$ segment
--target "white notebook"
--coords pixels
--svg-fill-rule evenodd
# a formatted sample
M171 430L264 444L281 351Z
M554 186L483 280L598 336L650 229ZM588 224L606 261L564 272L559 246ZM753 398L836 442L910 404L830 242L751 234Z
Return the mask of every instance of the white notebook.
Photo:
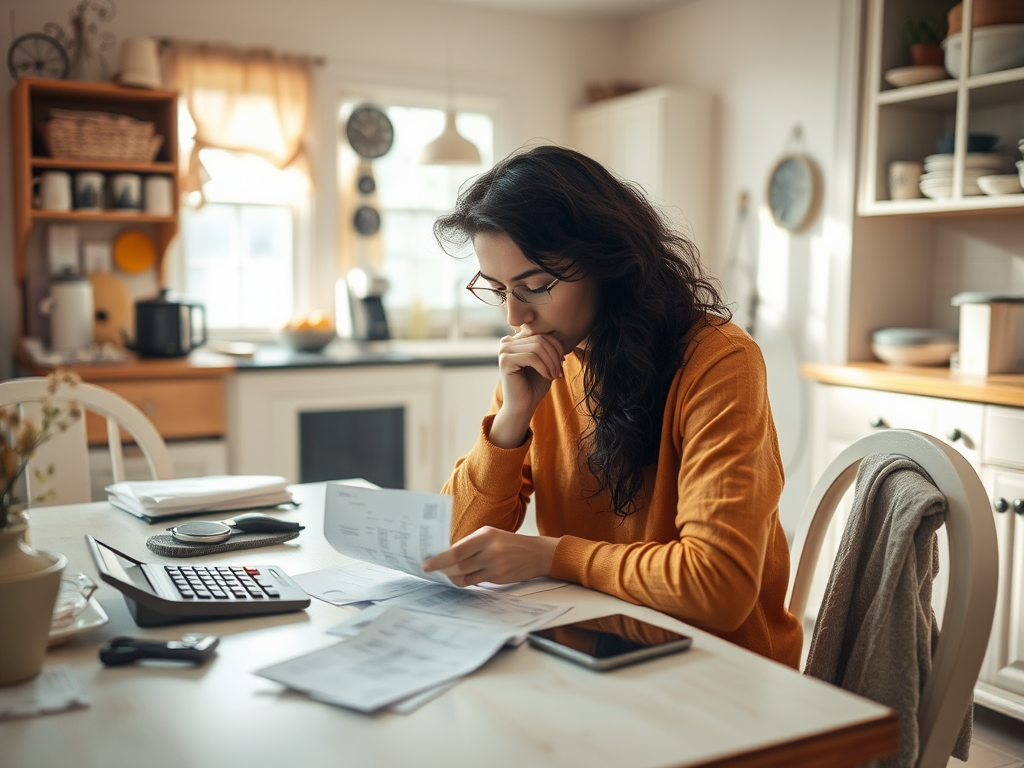
M221 475L170 480L119 482L106 487L110 504L148 521L205 512L230 511L270 507L295 503L285 478L278 476L252 475Z

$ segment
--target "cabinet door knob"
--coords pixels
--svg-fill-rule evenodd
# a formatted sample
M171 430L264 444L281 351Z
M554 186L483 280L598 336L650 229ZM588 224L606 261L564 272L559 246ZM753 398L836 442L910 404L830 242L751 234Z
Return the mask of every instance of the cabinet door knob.
M1009 505L1005 498L1000 497L995 500L994 505L995 510L1000 513L1003 513L1007 511L1009 507Z
M1014 512L1020 515L1024 515L1024 500L1018 498L1013 500L1012 505Z
M870 424L871 428L881 429L888 428L888 426L884 419L880 416L876 416L871 419Z
M956 442L960 440L963 436L962 432L958 428L953 428L947 433L947 437L950 442Z

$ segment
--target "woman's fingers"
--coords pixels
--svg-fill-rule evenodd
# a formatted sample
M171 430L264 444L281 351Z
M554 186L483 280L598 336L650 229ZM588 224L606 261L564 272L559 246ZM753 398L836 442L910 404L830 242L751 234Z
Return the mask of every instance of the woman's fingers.
M562 364L564 359L559 343L547 334L533 335L516 335L502 339L499 351L499 364L503 361L513 366L517 370L527 367L532 368L542 375L551 380L558 378L562 375Z

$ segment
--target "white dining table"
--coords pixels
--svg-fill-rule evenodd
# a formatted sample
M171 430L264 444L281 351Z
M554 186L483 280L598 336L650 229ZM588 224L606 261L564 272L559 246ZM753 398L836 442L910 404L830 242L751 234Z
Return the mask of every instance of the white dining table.
M402 766L460 768L587 766L614 768L651 768L667 766L852 766L897 752L897 721L891 710L785 667L658 612L572 584L527 598L572 606L556 624L621 612L694 637L691 650L608 672L591 671L526 645L501 651L482 668L410 714L388 712L366 715L313 700L252 673L256 669L340 642L325 632L355 611L316 600L300 613L144 629L135 625L119 592L103 583L95 595L110 621L47 652L45 664L70 666L92 701L88 708L0 723L1 768L230 768L318 768L322 766ZM277 565L292 575L347 563L322 536L324 484L294 486L298 507L279 516L302 522L307 528L290 543L183 560L159 557L147 549L144 541L172 523L150 525L103 502L33 509L30 522L31 545L67 555L69 572L80 571L98 579L84 540L86 533L138 559L153 562ZM137 664L105 668L97 657L100 644L119 635L174 640L189 630L218 634L222 640L213 658L203 666Z

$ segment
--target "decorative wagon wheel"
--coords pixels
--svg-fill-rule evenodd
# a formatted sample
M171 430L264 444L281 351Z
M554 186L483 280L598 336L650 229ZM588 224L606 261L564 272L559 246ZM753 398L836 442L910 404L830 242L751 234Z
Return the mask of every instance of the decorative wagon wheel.
M8 49L7 62L10 75L15 79L25 76L31 76L62 79L67 76L70 64L67 53L59 41L50 35L39 33L28 33L17 38Z

